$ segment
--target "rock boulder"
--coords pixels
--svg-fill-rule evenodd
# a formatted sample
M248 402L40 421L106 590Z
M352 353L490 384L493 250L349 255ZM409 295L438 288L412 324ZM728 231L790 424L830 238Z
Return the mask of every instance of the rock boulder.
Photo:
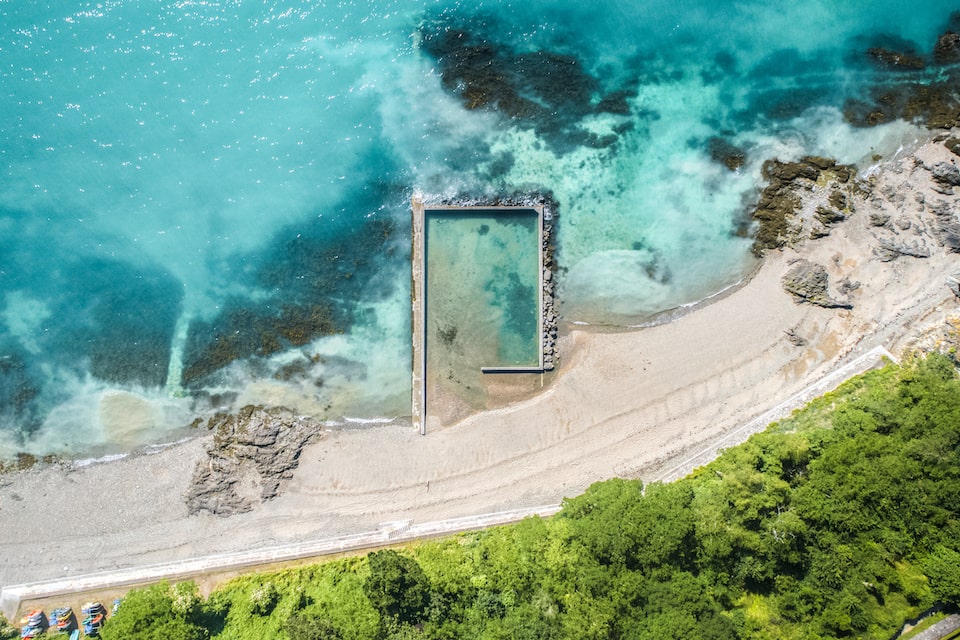
M212 442L206 447L207 458L198 463L185 499L189 512L195 514L204 511L223 516L250 511L256 503L273 498L279 494L282 481L291 477L298 464L301 451L306 444L320 436L321 426L317 421L295 415L284 409L247 406L235 414L217 414L208 421L208 428L216 431Z
M785 290L792 295L797 303L807 303L826 308L849 308L853 306L850 302L838 300L831 297L828 290L829 284L829 278L826 268L821 265L802 259L795 262L782 279L782 284Z

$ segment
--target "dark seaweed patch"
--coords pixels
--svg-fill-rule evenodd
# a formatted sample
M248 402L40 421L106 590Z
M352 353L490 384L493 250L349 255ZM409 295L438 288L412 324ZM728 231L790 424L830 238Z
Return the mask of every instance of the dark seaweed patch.
M359 226L331 231L331 221L320 218L298 227L281 230L268 248L250 261L260 266L249 272L246 284L271 293L256 303L246 298L229 300L218 315L209 321L192 323L184 355L183 383L193 387L204 384L216 372L233 361L252 357L263 358L292 347L305 345L317 337L346 331L356 321L354 307L349 301L375 300L389 294L392 285L379 278L384 261L395 258L395 224L392 217L381 215L379 202L389 199L389 194L378 188L373 188L366 199L358 198L338 213L348 219L366 215Z
M114 261L100 260L92 263L88 262L79 270L77 284L82 298L74 301L76 307L84 308L88 323L70 331L69 344L89 358L91 374L101 380L117 383L137 383L147 386L158 386L165 383L169 361L169 350L177 317L180 312L181 288L173 278L164 273L133 268L130 264Z
M169 349L182 300L182 285L158 267L78 252L75 247L58 246L59 240L40 233L28 224L31 216L24 214L11 217L24 223L11 234L0 240L0 270L5 276L4 284L10 292L25 291L46 313L34 320L35 325L26 337L0 333L0 425L28 435L43 423L47 409L65 400L68 392L61 383L61 375L70 373L80 378L88 374L100 380L116 384L159 386L165 382L169 361ZM38 268L35 256L43 254L70 255L74 258L59 268Z
M599 136L582 128L581 120L590 114L604 113L627 116L631 113L628 98L636 94L636 87L618 87L606 92L599 79L590 72L581 58L571 53L550 50L520 51L496 37L497 29L490 19L454 21L449 17L425 22L420 31L423 50L437 61L443 87L461 99L466 109L496 111L522 127L533 128L554 149L561 152L574 146L609 147L617 141L617 135Z

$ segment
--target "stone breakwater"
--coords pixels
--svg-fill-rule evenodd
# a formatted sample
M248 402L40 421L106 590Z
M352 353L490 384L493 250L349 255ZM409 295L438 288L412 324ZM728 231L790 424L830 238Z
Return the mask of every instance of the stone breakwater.
M556 205L552 202L544 202L543 209L543 226L541 242L541 249L543 258L542 277L542 305L541 312L543 317L541 343L543 351L543 370L548 371L553 370L559 361L559 354L557 350L558 316L555 299L556 271L556 263L554 257L554 246L553 235L556 224Z

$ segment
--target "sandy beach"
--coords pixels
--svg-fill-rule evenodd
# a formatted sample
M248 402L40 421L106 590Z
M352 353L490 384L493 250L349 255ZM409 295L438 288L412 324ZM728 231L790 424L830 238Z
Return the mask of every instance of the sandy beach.
M809 239L805 230L795 246L769 252L750 281L667 323L628 332L604 333L567 326L561 334L559 371L541 393L510 406L473 415L458 424L422 437L405 423L325 431L321 440L304 449L298 469L277 497L244 514L227 517L188 514L183 498L197 461L203 459L203 439L192 440L155 453L79 468L55 467L0 476L0 587L369 530L388 520L428 521L555 502L580 493L593 482L616 476L651 479L869 349L880 345L899 356L960 312L957 296L946 286L946 278L960 270L960 256L939 243L931 210L944 202L957 217L956 196L932 178L931 166L959 161L941 142L930 142L859 177L873 184L850 201L854 211L822 238ZM831 294L850 302L852 308L825 308L795 301L780 281L800 257L827 268ZM929 257L902 256L884 262L876 252L884 237L928 248ZM828 186L807 192L802 218L827 198Z

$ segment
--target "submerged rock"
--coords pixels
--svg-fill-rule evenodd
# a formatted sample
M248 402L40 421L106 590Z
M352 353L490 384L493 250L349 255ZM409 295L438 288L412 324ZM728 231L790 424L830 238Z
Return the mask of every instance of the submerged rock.
M928 128L945 129L960 125L960 101L955 90L958 78L956 68L943 66L934 81L929 82L918 79L912 82L892 82L882 77L864 98L848 100L843 107L844 119L855 126L870 127L900 119L924 123ZM866 54L880 65L897 72L922 70L925 65L924 56L877 47L867 50ZM932 60L936 65L948 65L960 61L960 36L955 32L959 22L957 14L953 14L950 19L950 28L939 37L932 47Z
M831 297L828 292L829 278L826 268L821 265L805 260L798 260L783 277L781 281L785 290L792 295L797 303L807 303L826 308L852 308L852 304L846 301L837 300Z
M867 55L882 66L893 68L911 70L920 70L924 69L926 65L923 58L914 54L897 51L879 47L874 47L867 50Z
M741 168L746 162L746 153L742 148L738 147L721 137L711 137L708 141L707 146L710 157L715 161L724 165L729 171L735 171Z
M293 415L287 409L246 406L235 414L218 414L209 420L207 428L216 430L213 440L206 448L207 458L197 464L189 489L184 497L190 515L204 511L223 516L250 511L256 503L273 498L279 494L282 481L291 477L299 462L299 456L304 446L320 436L322 425L310 419Z
M934 49L934 58L938 64L946 64L960 61L960 34L950 31L939 36Z

